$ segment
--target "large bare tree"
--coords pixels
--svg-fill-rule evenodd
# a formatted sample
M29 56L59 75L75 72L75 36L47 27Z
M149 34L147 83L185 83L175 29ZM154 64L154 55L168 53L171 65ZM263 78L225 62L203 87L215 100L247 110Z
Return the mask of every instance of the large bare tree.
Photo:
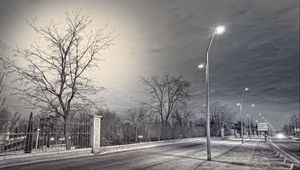
M59 116L63 117L64 123L64 131L67 149L70 149L69 133L68 128L72 106L90 101L89 94L97 92L97 87L93 86L90 79L86 76L87 71L97 66L101 57L101 52L105 49L111 46L114 38L114 33L106 31L107 26L95 31L87 29L92 21L89 17L82 15L78 9L77 11L66 12L64 25L60 25L50 21L48 25L44 26L38 26L35 21L28 22L29 25L35 32L39 36L38 43L33 44L27 49L16 49L14 55L4 60L6 66L13 72L18 74L17 80L20 84L19 88L26 97L24 99L32 104L43 108L55 113Z
M166 138L166 128L169 127L169 120L171 116L175 113L175 108L184 106L190 98L192 93L191 84L183 79L182 76L173 76L166 74L160 77L158 76L153 76L147 79L145 78L142 79L143 83L148 87L149 92L151 96L151 103L146 103L151 109L155 113L159 114L160 118L161 126L161 137Z

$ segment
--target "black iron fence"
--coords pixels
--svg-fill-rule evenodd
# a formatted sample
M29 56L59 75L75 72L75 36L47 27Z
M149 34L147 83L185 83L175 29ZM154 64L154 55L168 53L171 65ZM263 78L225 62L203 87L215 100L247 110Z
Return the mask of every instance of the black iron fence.
M18 154L29 153L43 152L56 151L66 150L66 137L70 140L70 149L86 148L90 147L90 127L88 121L73 121L67 125L68 137L64 133L64 124L62 120L56 118L50 117L41 117L39 121L34 121L31 119L28 121L23 121L16 124L9 124L6 129L3 129L0 133L0 155Z

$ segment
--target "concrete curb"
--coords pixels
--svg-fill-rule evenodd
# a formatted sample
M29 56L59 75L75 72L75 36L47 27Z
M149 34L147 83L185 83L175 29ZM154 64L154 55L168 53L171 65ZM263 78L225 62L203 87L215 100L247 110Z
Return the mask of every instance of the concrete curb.
M105 154L126 151L135 150L139 149L155 147L180 143L198 141L205 139L203 138L189 138L185 139L179 139L162 141L148 142L133 144L123 145L109 146L101 147L101 149L100 153L95 154L91 153L92 149L90 148L72 150L62 151L49 152L39 153L24 154L16 155L8 155L1 157L0 158L0 168L10 167L23 165L27 164L38 163L42 162L58 160L74 158L89 156L92 156L100 154L100 155Z
M100 151L100 154L104 154L117 152L134 150L146 148L156 147L166 145L181 143L188 142L199 141L203 139L201 138L188 138L186 139L179 139L162 141L148 142L134 144L122 145L110 146L102 147Z

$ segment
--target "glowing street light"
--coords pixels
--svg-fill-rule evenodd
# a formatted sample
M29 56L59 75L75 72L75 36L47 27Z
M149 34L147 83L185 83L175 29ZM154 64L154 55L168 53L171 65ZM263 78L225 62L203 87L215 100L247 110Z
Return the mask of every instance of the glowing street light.
M225 26L218 26L217 28L216 26L215 33L217 34L221 34L225 32Z
M209 54L210 50L215 34L219 35L225 32L225 27L223 26L217 26L212 34L210 38L209 44L206 51L206 64L201 64L197 67L200 68L204 68L205 65L206 73L206 112L207 118L206 123L207 129L206 127L207 141L207 160L210 161L211 159L211 154L210 137L210 122L209 99Z
M198 67L199 69L203 69L205 66L205 64L199 64Z

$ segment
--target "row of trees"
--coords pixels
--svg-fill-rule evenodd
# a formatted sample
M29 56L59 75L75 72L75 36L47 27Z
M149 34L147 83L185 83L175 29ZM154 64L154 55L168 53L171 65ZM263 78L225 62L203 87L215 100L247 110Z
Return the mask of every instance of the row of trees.
M300 137L300 117L299 113L290 113L290 115L287 123L283 126L282 130L285 134L289 135L296 136Z
M128 110L126 113L120 114L110 110L102 110L97 113L103 116L102 120L101 129L101 145L114 145L130 143L135 143L141 141L153 141L167 139L176 139L181 138L205 136L205 117L196 118L192 112L174 113L169 117L168 126L164 127L161 121L159 113L150 111L148 106L143 105ZM229 106L216 102L211 105L211 108L216 108L222 112L217 113L216 111L211 122L211 135L216 136L221 136L221 128L228 129L239 129L233 125L237 124L234 117L234 112L226 112L223 108L230 108ZM229 118L228 114L233 117Z
M87 16L81 15L79 10L65 13L65 24L61 27L52 21L46 26L38 26L35 21L28 22L29 25L39 37L38 42L25 49L16 48L12 57L0 58L9 73L16 74L16 81L18 84L18 93L23 96L23 100L38 108L47 114L53 114L64 122L64 133L68 150L71 145L68 136L70 136L68 129L74 119L83 120L87 120L87 113L93 112L90 106L98 106L90 97L101 89L94 86L91 81L88 72L98 66L98 61L102 59L101 55L104 50L111 47L116 36L113 32L107 32L105 27L93 31L87 28L92 21ZM194 116L189 108L188 103L194 93L190 83L184 80L182 76L173 76L166 74L162 76L155 76L141 79L147 88L150 98L150 102L142 102L140 107L130 109L126 115L121 116L114 112L107 110L102 110L104 127L103 134L104 142L111 143L119 143L114 139L122 135L117 129L123 129L123 138L128 138L131 142L132 136L137 143L140 134L144 134L151 141L150 128L156 136L157 140L174 138L179 136L186 138L191 131L192 122L196 122ZM225 105L216 104L212 106L212 134L216 136L219 128L232 125L232 111ZM8 115L8 110L3 109L4 98L0 98L1 113ZM1 74L1 85L3 78Z

